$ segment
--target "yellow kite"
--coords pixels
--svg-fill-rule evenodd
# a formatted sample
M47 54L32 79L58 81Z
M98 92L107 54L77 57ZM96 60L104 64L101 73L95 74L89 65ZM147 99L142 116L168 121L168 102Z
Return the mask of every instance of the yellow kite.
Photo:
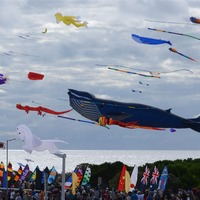
M75 16L62 16L62 15L61 13L57 13L55 14L56 20L56 21L58 24L61 20L64 24L68 25L72 25L71 24L77 27L78 28L82 26L88 27L87 26L88 22L87 21L81 22L79 18Z

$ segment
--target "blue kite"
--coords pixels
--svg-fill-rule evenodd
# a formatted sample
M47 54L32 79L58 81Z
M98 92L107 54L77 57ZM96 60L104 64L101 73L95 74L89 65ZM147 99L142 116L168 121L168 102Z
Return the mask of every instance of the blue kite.
M101 99L97 98L93 95L87 92L74 90L75 89L69 89L68 93L69 97L70 105L73 109L86 118L95 122L102 126L111 125L117 125L121 127L133 129L135 128L139 128L153 130L163 130L167 128L173 128L177 129L186 128L190 128L200 133L200 117L187 119L176 115L171 113L171 109L164 110L154 107L147 105L136 103L127 103Z
M132 36L132 39L139 43L147 44L152 45L157 45L166 43L172 46L172 43L169 41L158 39L150 38L146 37L142 37L138 35L134 34L130 35Z

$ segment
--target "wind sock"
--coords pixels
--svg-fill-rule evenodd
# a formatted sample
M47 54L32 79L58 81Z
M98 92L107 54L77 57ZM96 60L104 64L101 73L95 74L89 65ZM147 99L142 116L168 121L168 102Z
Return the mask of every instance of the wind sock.
M131 180L130 187L130 191L134 190L136 186L138 178L138 166L135 165L131 174Z
M159 182L158 189L162 191L164 191L166 187L166 185L168 178L168 170L166 166L165 166L160 177Z

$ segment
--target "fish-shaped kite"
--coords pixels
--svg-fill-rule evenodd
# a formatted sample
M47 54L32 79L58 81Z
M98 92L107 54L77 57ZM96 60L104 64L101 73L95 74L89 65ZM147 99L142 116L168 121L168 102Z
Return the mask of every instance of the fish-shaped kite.
M183 54L179 52L174 48L169 48L170 51L178 54L184 57L193 61L198 62L196 60L190 57Z
M169 41L158 39L150 38L146 37L142 37L138 35L134 34L130 35L132 36L132 39L139 43L147 44L151 45L155 45L164 44L166 43L172 46L172 43Z
M70 106L80 114L86 118L98 123L103 126L106 125L117 125L121 127L128 128L138 128L154 130L163 130L167 128L181 129L186 128L190 128L200 133L200 116L195 118L191 118L187 119L171 113L171 109L165 110L160 109L155 107L143 104L135 103L128 103L115 101L104 99L96 98L94 95L84 91L78 91L73 89L69 89L68 93L70 102Z
M60 112L52 110L41 106L35 107L30 106L26 105L27 106L23 106L20 104L16 104L16 108L20 110L23 110L27 113L29 113L29 111L34 111L38 112L38 115L42 115L43 111L45 113L56 115L59 115L67 113L73 110L73 109L68 110L64 111L58 111Z
M82 27L87 27L88 22L87 21L81 22L79 18L80 17L72 16L64 16L60 13L56 13L55 16L57 24L58 23L61 21L65 24L69 26L69 25L73 25L77 27L77 28Z

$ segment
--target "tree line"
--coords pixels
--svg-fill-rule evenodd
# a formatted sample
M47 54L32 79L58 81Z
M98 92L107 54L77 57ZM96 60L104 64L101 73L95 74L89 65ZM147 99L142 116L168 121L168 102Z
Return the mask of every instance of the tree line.
M157 161L153 163L147 163L142 166L138 166L138 179L136 187L139 188L140 181L143 175L144 170L146 165L151 170L150 174L149 181L155 165L159 170L160 175L165 165L168 169L168 173L169 173L167 182L166 189L170 190L176 193L180 188L185 189L200 188L200 159L194 159L190 158L182 160L178 159L174 161L166 160L161 161ZM92 188L98 186L104 188L108 187L109 188L117 189L120 175L122 168L124 164L118 161L113 163L106 162L102 164L98 165L90 165L91 171L91 175L90 184ZM127 169L131 175L134 166L127 166ZM149 184L147 188L151 185Z

